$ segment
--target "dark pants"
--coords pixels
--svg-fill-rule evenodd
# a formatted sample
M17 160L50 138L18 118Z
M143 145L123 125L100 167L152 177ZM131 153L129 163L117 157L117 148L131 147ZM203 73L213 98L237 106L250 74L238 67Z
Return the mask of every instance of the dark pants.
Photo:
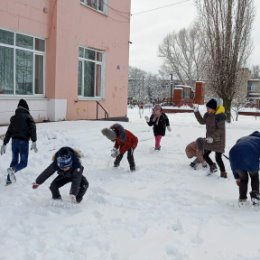
M224 164L222 160L222 153L216 152L215 153L215 157L217 164L219 167L221 172L225 172L225 168ZM209 154L213 151L205 150L203 156L203 157L207 163L208 163L210 167L211 166L213 165L213 162L209 156Z
M29 148L29 142L24 140L14 139L12 139L12 160L10 166L11 167L12 167L15 172L19 171L26 167L28 162ZM20 156L20 161L19 159Z
M131 147L127 152L127 159L129 163L130 167L130 170L135 170L135 166L134 155L133 156L134 151ZM114 162L114 166L117 167L119 166L121 161L123 157L123 154L119 154L116 158Z
M50 189L52 194L52 198L55 199L61 199L61 194L60 196L59 188L72 181L72 179L64 176L60 176L60 175L53 180L50 186ZM78 194L76 196L77 202L80 202L82 199L88 188L89 184L85 176L82 176L80 187Z
M15 172L19 171L27 167L29 151L29 141L22 140L13 138L12 141L12 160L10 164L10 166L14 171ZM10 180L10 178L8 174L7 179L9 182Z
M250 176L251 180L251 188L253 193L259 193L259 173L257 172L250 172L239 170L241 171L237 171L237 172L239 176L240 181L239 190L239 198L242 199L246 199L247 197L247 189L249 178L248 176Z

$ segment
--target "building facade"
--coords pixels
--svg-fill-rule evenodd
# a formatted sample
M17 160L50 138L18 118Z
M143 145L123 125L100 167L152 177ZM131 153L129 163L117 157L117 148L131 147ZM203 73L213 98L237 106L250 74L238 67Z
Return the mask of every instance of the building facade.
M32 115L38 122L46 120L52 121L90 119L104 118L106 110L108 117L116 119L126 119L127 109L128 73L129 51L130 17L130 0L119 1L115 0L1 0L0 4L0 124L7 124L17 105L19 99L23 98L27 100Z

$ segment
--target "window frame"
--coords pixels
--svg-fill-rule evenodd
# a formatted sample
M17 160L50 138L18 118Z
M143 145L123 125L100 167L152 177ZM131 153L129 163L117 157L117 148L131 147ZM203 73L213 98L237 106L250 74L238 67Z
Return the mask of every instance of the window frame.
M79 78L80 73L81 75L81 79L78 78L78 79L77 95L79 100L100 100L104 99L105 87L105 83L104 85L105 79L105 65L106 55L105 51L88 47L79 46L78 51L78 60L77 64L78 72L77 74ZM94 79L94 84L93 88L94 94L93 96L84 96L85 85L84 84L85 63L86 62L90 62L94 63L95 70ZM102 55L102 61L98 61L97 59L93 60L86 58L85 57L85 50L88 50L95 51L95 58L97 57L97 53L101 53ZM96 87L97 80L96 75L97 77L97 68L96 64L101 66L100 81L100 96L96 96L97 90L97 85ZM83 57L80 57L80 48L84 49ZM80 95L79 93L79 81L81 84ZM81 62L81 71L79 74L79 65Z
M0 41L0 47L9 48L13 49L13 93L11 94L1 94L0 92L0 98L3 97L44 97L46 89L45 88L45 76L46 70L45 72L46 58L46 40L43 38L34 36L29 34L25 34L21 32L13 31L0 27L1 30L9 32L13 34L14 38L13 45L1 43ZM33 57L32 62L32 93L30 94L17 94L17 85L16 74L17 70L16 65L17 50L26 51L32 53ZM35 91L35 63L36 55L44 57L43 58L43 62L42 66L43 68L43 76L42 74L43 80L42 84L43 86L43 90L41 94L36 94ZM33 39L33 48L31 49L17 46L16 37L17 39L17 34L26 36L34 38ZM36 39L43 40L44 42L44 51L40 51L35 49L35 45Z
M108 0L94 0L97 1L99 4L99 1L103 1L103 11L102 11L97 8L95 8L87 3L88 0L80 0L80 4L81 4L86 7L90 8L90 9L95 11L101 14L106 15L108 14L108 7L107 9ZM98 4L97 5L98 7Z

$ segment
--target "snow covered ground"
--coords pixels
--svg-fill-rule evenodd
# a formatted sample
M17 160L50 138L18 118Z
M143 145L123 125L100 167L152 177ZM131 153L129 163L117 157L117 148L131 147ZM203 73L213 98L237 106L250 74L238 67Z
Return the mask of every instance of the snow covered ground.
M122 125L138 136L139 144L135 153L137 172L130 173L127 161L124 157L118 170L113 168L113 159L109 156L113 144L100 133L101 129L110 126L113 122L80 121L37 124L39 153L30 153L28 168L17 174L17 182L5 188L5 172L11 160L11 146L9 142L7 153L0 158L0 170L2 174L0 180L0 238L0 260L7 260L87 260L260 260L260 209L249 207L241 208L237 207L238 191L227 160L223 159L229 174L228 179L218 178L219 173L212 176L206 176L207 170L201 169L195 171L189 167L190 160L185 157L185 147L188 143L205 134L205 127L198 124L193 114L169 114L172 129L162 141L162 148L160 152L153 151L154 144L152 130L139 115L138 109L129 109L130 122ZM84 153L83 164L85 168L85 175L91 184L82 203L76 207L53 206L48 185L56 175L50 178L36 190L32 190L31 184L42 170L49 164L55 151L64 145L79 149ZM240 116L238 121L227 126L227 141L226 154L238 138L259 129L260 119ZM64 200L68 200L69 184L61 189ZM0 135L5 133L7 127L0 127ZM143 116L149 114L149 109L145 109Z

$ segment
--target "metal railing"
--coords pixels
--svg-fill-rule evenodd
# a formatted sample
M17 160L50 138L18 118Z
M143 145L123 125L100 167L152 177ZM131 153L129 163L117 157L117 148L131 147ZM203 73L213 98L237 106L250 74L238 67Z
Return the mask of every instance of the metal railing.
M104 119L107 120L109 117L109 115L106 109L97 101L96 102L96 120L98 120L99 118L99 108L101 108L104 112L104 116L106 117L100 119Z

